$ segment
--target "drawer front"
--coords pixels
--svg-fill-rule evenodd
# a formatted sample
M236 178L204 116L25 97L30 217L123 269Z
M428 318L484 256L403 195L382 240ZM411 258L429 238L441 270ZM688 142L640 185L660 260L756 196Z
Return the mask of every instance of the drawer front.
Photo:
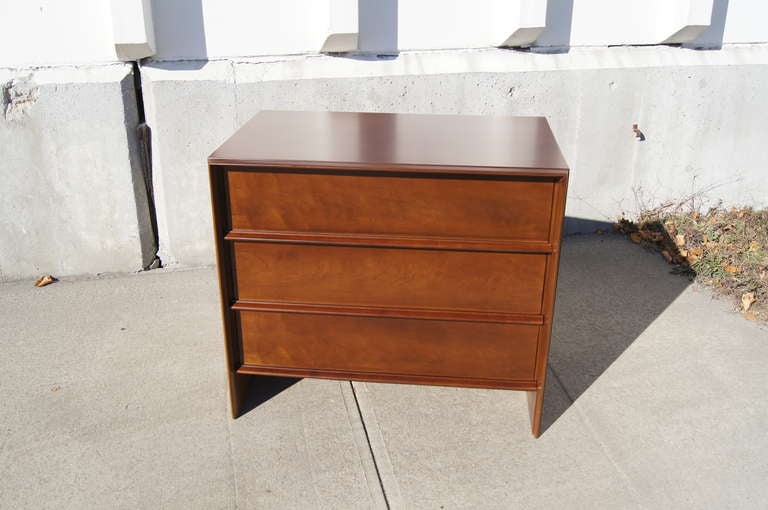
M516 380L533 380L539 326L528 325L321 315L298 313L240 312L243 358L245 365L417 375Z
M232 229L292 232L360 234L533 241L548 241L554 184L551 180L515 177L473 179L428 175L404 176L301 173L238 170L232 169L227 172Z
M270 243L236 242L234 248L238 299L245 300L413 308L471 310L534 314L541 312L543 286L547 256L538 254L503 253L332 246Z

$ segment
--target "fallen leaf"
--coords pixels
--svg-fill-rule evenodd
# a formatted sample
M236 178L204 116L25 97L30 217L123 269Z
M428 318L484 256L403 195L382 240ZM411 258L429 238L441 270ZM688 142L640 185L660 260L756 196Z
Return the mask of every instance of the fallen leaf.
M630 234L630 238L632 242L639 244L641 242L641 238L639 234L635 232L634 232Z
M743 210L738 213L738 218L743 218L745 216L746 212L747 211Z
M675 237L675 243L678 247L682 247L684 246L686 242L685 235L683 234L677 234Z
M752 305L756 300L754 292L747 292L749 293L744 293L741 297L742 308L743 312L747 313Z
M750 243L749 250L751 253L760 249L760 245L757 241L753 241Z
M680 256L684 257L688 257L688 250L684 249L680 249L679 252Z
M667 250L663 250L662 252L661 250L661 255L668 261L666 262L672 263L673 259L671 255Z
M56 278L50 275L43 275L35 282L35 286L38 287L42 287L58 281Z
M745 312L747 313L743 313L744 317L751 321L756 322L757 320L757 318L755 314L751 312Z
M692 253L690 253L687 257L689 262L692 264L694 264L699 260L698 256Z
M699 257L703 255L703 249L701 248L695 248L690 250L690 254L695 256Z
M725 266L725 271L730 274L736 274L740 272L739 268L735 266L730 265L726 267Z
M57 384L51 386L50 391L55 392L59 391L61 388L61 386Z

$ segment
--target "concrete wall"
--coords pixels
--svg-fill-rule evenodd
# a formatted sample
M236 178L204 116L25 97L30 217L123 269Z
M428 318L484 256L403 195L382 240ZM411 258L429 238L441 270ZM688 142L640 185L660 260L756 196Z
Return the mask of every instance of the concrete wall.
M6 84L0 126L0 281L12 280L47 273L59 275L140 270L145 258L151 256L151 241L142 173L137 161L137 148L134 130L137 123L133 82L130 65L115 64L108 66L42 69L23 73L0 70L0 83Z
M116 0L0 0L0 90L0 281L51 272L58 275L139 270L152 262L155 247L151 211L156 207L160 257L166 265L200 265L214 262L205 156L259 109L269 108L411 112L547 115L573 169L568 208L570 230L588 229L591 221L609 221L625 211L705 189L709 200L723 199L726 204L764 205L768 192L762 173L767 98L768 2L757 0L694 0L637 2L608 0ZM152 134L154 201L148 199L136 132L141 117L130 66L117 62L153 55L141 65L145 117ZM317 52L338 35L352 52L328 57ZM630 126L638 122L647 140L636 140ZM679 42L682 46L610 47L616 45L646 45ZM500 44L530 46L530 50L491 48Z
M241 62L210 62L199 71L180 64L151 64L142 73L155 139L155 169L161 255L164 264L197 265L214 261L205 157L253 114L262 109L368 111L547 116L572 170L566 214L575 219L608 222L641 206L638 199L651 205L703 191L702 200L768 206L768 181L765 177L764 152L768 106L768 46L728 47L715 53L673 48L637 48L573 49L567 54L543 54L490 50L454 52L402 53L397 59L373 62L329 57L301 57ZM631 129L636 122L647 138L639 142ZM585 221L570 222L571 229L584 228Z

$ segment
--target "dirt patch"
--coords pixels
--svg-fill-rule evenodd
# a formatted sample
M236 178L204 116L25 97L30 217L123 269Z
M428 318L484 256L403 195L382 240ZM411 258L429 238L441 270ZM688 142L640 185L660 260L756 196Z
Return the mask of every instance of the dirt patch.
M712 208L707 213L670 211L660 208L643 212L635 222L622 217L615 225L617 230L625 234L634 242L656 251L674 266L673 272L685 274L734 301L734 305L747 319L768 324L768 209L756 210L749 208Z

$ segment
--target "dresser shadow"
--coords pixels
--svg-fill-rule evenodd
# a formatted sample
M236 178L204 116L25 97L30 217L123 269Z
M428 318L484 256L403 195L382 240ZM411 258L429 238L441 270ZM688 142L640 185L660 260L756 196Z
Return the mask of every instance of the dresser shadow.
M666 308L691 284L691 277L672 273L673 266L667 263L659 253L632 243L626 236L616 234L568 236L563 240L549 359L549 367L542 419L542 432L547 430L611 365Z
M238 416L245 414L278 395L303 379L297 378L255 375L249 377L249 384Z

